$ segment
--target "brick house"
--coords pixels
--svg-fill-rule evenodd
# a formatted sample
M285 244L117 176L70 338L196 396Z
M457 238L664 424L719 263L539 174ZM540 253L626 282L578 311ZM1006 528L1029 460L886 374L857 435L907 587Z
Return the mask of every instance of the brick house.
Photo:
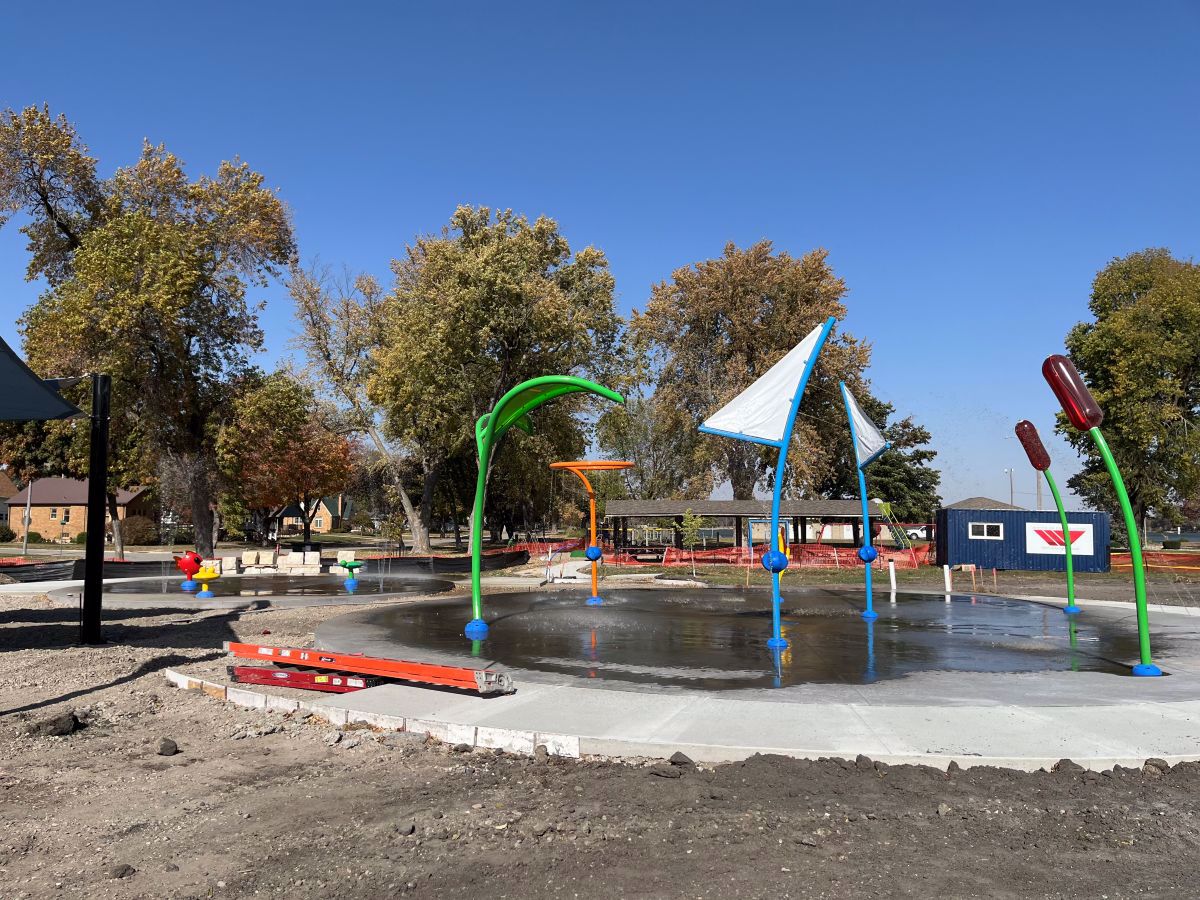
M352 501L345 493L321 498L313 518L311 528L311 533L328 533L339 528L351 513ZM304 528L303 512L298 504L291 504L280 513L283 534L302 533Z
M25 536L24 513L30 490L30 530L39 534L49 542L70 542L79 534L87 530L87 481L62 477L37 478L28 486L8 499L7 505L9 524L19 541ZM118 518L123 519L131 515L139 515L153 519L157 518L157 505L152 502L152 491L145 486L130 490L117 491Z
M7 470L0 469L0 526L9 526L9 520L7 501L11 497L18 493L18 489L15 483L9 474Z

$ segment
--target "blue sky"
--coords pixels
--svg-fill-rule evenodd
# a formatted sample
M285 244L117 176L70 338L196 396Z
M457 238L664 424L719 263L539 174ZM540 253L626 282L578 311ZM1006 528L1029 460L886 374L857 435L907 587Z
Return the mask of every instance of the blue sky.
M1144 3L508 3L142 3L19 5L6 13L7 46L0 60L0 107L45 102L74 121L105 172L135 160L142 138L165 143L198 175L235 153L265 173L293 209L302 256L380 275L415 234L438 230L458 203L483 204L556 217L573 246L598 245L610 258L622 312L644 305L651 285L678 267L766 237L793 254L824 246L849 287L847 328L875 345L871 375L876 392L932 429L947 501L979 493L1007 500L1006 466L1018 469L1017 502L1032 506L1035 478L1011 432L1016 419L1029 417L1048 435L1055 406L1038 367L1086 310L1091 277L1111 258L1153 245L1193 258L1200 243L1200 3ZM12 226L0 230L0 333L14 341L14 321L39 288L24 282L25 242ZM287 298L276 285L263 293L269 359L284 353L294 330ZM1075 468L1072 451L1056 439L1050 448L1062 473Z

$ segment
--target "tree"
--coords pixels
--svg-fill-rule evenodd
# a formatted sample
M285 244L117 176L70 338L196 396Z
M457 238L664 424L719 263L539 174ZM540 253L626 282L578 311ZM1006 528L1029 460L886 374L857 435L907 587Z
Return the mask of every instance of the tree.
M697 455L702 435L693 428L682 427L674 410L669 409L662 398L653 395L649 397L633 397L623 406L612 406L597 421L597 441L604 453L611 458L633 462L635 467L602 477L598 480L623 482L625 496L635 499L702 498L710 494L713 486L711 469L703 468L698 472L689 464Z
M20 321L27 357L35 370L64 376L103 370L113 377L113 430L139 444L130 454L142 463L170 457L187 476L198 550L206 556L213 551L216 465L214 442L221 416L240 385L252 372L250 357L263 343L255 310L246 297L249 286L262 286L295 256L288 211L260 175L239 161L221 163L215 176L189 180L180 161L161 146L145 145L137 163L102 181L96 177L96 164L66 119L32 107L19 114L8 110L0 118L0 211L26 213L32 221L21 229L29 238L29 279L44 277L50 287Z
M906 522L932 522L941 501L939 494L940 472L928 465L936 456L936 452L927 448L931 436L927 429L914 422L911 416L893 421L894 406L866 393L855 396L867 417L878 425L891 447L872 462L866 470L869 498L890 502L895 517ZM819 495L834 498L857 497L859 490L853 446L848 426L834 432L832 450L834 464L817 486ZM845 425L846 417L842 408L840 421Z
M681 518L680 528L682 545L690 551L691 564L693 577L696 577L694 550L701 543L700 530L709 524L704 517L695 514L689 507Z
M376 354L386 341L384 292L375 279L367 275L333 280L327 268L317 265L305 269L293 264L288 284L302 331L297 343L307 360L305 373L312 384L338 407L345 429L368 437L381 465L375 467L375 475L386 475L387 487L398 503L409 526L415 552L430 553L428 525L421 518L406 484L406 477L413 468L405 449L384 435L382 411L367 394L367 386L377 364ZM403 531L392 526L388 532L400 539ZM394 520L389 509L388 521Z
M352 476L352 446L346 438L327 429L321 421L313 392L284 373L276 373L245 393L235 402L231 421L221 429L217 442L218 458L238 497L266 524L276 517L290 504L296 503L304 515L304 541L311 540L311 524L323 496L345 490Z
M417 551L426 551L439 480L453 461L474 448L475 424L515 383L544 374L579 374L609 383L617 367L620 320L613 308L613 280L603 253L589 246L574 254L553 220L542 216L533 222L513 212L460 206L439 235L418 238L392 266L396 281L385 297L359 283L349 298L339 296L311 274L291 279L305 330L303 341L313 365L333 383L347 412L395 462L398 477L404 461L412 465L417 479L411 491L399 489ZM558 416L538 422L538 428L565 427L578 436L584 427L575 416ZM584 409L581 399L561 400L572 413Z
M1066 336L1066 349L1105 413L1103 431L1124 478L1134 513L1139 522L1151 512L1172 525L1182 521L1184 502L1200 493L1200 313L1200 265L1173 258L1167 249L1150 249L1112 260L1094 279L1089 307L1095 321L1077 323ZM1058 429L1083 457L1083 469L1067 482L1073 491L1093 506L1111 511L1119 522L1119 507L1106 469L1089 436L1072 429L1061 415Z
M658 380L653 398L665 420L663 430L693 433L700 423L763 374L811 330L829 317L844 318L845 283L835 275L824 250L814 250L799 258L775 251L768 240L744 249L728 244L721 257L676 270L669 281L656 285L644 314L635 314L631 327L639 346L647 351ZM845 381L860 399L871 396L863 374L870 357L869 346L835 327L821 352L807 388L788 455L789 476L784 496L798 497L843 490L839 483L852 473L853 462L847 458L848 432L838 381ZM684 459L686 475L696 484L709 477L714 484L729 481L735 499L752 499L757 488L770 486L774 473L775 451L748 442L707 438L694 442L694 451ZM926 462L929 457L897 454L893 464L902 468ZM928 481L928 474L910 473L911 481Z

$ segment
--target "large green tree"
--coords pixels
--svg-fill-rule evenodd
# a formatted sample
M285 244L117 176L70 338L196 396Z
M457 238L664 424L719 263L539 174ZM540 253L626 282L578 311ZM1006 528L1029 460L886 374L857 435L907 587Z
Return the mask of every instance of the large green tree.
M1180 522L1184 503L1200 491L1200 265L1174 258L1167 249L1148 249L1111 261L1094 279L1089 306L1094 321L1078 323L1065 337L1067 350L1105 412L1103 431L1123 475L1137 521L1152 512L1167 523ZM1119 519L1119 508L1107 472L1089 437L1073 429L1060 417L1059 430L1083 457L1083 469L1067 482L1075 493L1098 508L1109 510Z
M288 211L261 175L239 161L221 163L215 176L189 179L180 161L163 147L146 144L137 163L100 180L95 163L69 122L41 107L0 113L0 212L24 212L30 220L21 230L29 237L29 279L43 278L49 287L20 320L26 354L35 371L61 376L106 371L114 380L113 430L131 458L168 464L186 479L198 550L207 555L213 551L216 476L215 441L218 425L239 385L252 372L251 357L263 342L249 288L263 285L295 256ZM127 445L132 434L139 440L137 451Z
M815 250L796 258L763 240L745 249L729 244L720 257L675 270L670 280L655 285L645 311L634 316L631 329L657 377L654 399L674 430L693 432L701 422L763 374L811 330L831 316L844 319L846 286L834 271L824 250ZM844 380L861 400L871 396L863 374L871 356L868 346L835 325L810 379L788 456L787 497L850 495L847 425L838 383ZM769 486L774 473L775 451L746 442L710 437L696 442L685 463L689 479L731 484L734 499L751 499L757 489ZM910 470L901 481L924 486L921 504L936 503L937 474ZM922 469L931 456L924 452L894 455L891 464L902 469ZM913 448L929 438L905 419Z
M352 290L339 290L317 273L294 272L292 283L305 332L302 342L315 372L333 386L349 416L394 463L399 497L413 534L414 550L426 551L441 477L474 447L476 419L490 410L508 389L525 379L547 374L576 374L611 383L619 369L617 344L622 322L613 309L613 280L603 253L588 246L574 253L554 221L543 216L533 221L511 212L462 206L439 235L418 238L392 266L396 281L387 294L365 289L360 279ZM579 443L586 426L577 415L538 415L537 428L566 428L571 439L551 441L555 447ZM585 401L565 397L559 404L566 413L579 413ZM403 484L403 472L416 472L415 481ZM513 434L505 442L519 443L523 438Z
M856 397L865 414L880 427L892 447L869 464L866 473L869 497L889 502L894 515L904 523L931 523L940 505L940 472L930 465L937 453L928 447L931 436L927 429L913 421L912 416L894 420L894 406L867 394ZM835 462L817 488L819 495L830 497L857 497L859 489L855 467L854 450L847 425L833 434ZM846 422L843 410L842 423Z

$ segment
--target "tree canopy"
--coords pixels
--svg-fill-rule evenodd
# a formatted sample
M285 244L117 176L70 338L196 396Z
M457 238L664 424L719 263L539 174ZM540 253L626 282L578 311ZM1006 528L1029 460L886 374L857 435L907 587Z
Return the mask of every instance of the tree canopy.
M613 308L613 280L603 253L588 246L574 253L554 221L543 216L533 221L512 212L465 206L458 208L440 234L418 238L392 266L395 282L386 294L365 289L360 280L353 291L331 292L316 273L294 273L292 283L305 331L304 346L315 369L347 387L339 391L341 402L357 423L393 461L397 475L415 472L413 483L397 485L418 550L426 549L440 478L475 450L475 424L515 383L546 374L581 375L608 383L617 366L621 320ZM558 400L555 415L538 417L537 430L565 429L567 434L550 437L546 447L575 447L585 442L581 397ZM362 323L357 330L336 320L335 309L345 309L348 321ZM504 504L503 488L490 504Z
M655 285L645 312L634 315L631 328L657 379L653 398L662 414L664 431L693 433L701 422L763 374L811 330L831 316L844 319L846 286L833 270L825 250L814 250L797 259L763 241L744 249L729 243L720 257L675 270L670 280ZM845 381L860 399L871 397L864 374L871 349L836 325L819 357L807 388L788 455L787 496L854 496L848 429L837 382ZM773 478L774 451L754 444L718 438L696 440L684 460L684 482L703 487L729 482L735 499L750 499ZM934 453L917 448L929 440L928 432L906 419L895 427L909 448L890 457L893 487L904 492L909 509L936 507L938 474L926 466ZM883 409L871 398L874 412Z
M234 402L231 419L221 429L217 443L218 460L237 497L265 523L279 514L289 504L297 503L304 515L304 538L309 540L312 520L322 496L343 491L351 480L353 447L348 439L329 430L322 421L312 390L283 373L276 373L245 392Z
M1133 510L1138 521L1151 512L1170 524L1181 521L1184 503L1200 495L1200 293L1200 265L1174 258L1167 249L1147 249L1110 262L1094 279L1089 306L1094 319L1074 326L1065 339L1067 351L1105 413L1102 430L1124 477ZM1061 415L1058 429L1083 457L1083 469L1067 482L1073 491L1092 505L1112 512L1119 522L1119 507L1102 460L1088 436L1074 430Z
M129 476L148 481L152 461L173 458L188 475L193 519L201 552L211 553L215 483L214 439L224 407L253 368L250 360L262 343L255 307L248 299L248 288L263 285L295 256L288 211L262 176L238 160L220 163L216 175L189 179L180 160L160 145L145 144L136 163L100 180L95 162L65 117L53 117L45 107L0 115L0 220L21 211L31 219L21 230L29 237L29 278L44 277L49 287L19 321L28 359L34 370L68 376L103 370L113 377L114 441L141 469Z

